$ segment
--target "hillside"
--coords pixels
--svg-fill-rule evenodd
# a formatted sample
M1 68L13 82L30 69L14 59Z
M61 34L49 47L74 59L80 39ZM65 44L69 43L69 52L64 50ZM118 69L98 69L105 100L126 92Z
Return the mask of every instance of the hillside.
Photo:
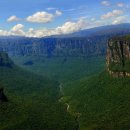
M63 86L63 90L65 95L62 99L63 102L67 102L70 106L69 106L70 111L75 113L79 118L78 118L81 130L98 130L96 129L105 130L129 130L130 128L130 109L129 111L130 104L129 99L130 101L130 79L128 76L124 76L116 75L115 77L115 73L119 73L118 72L116 68L112 74L111 74L109 69L103 70L105 71L98 75L93 76L90 78L85 78L69 83L68 83ZM121 56L118 54L122 54L118 47L117 46L114 48L115 44L114 39L108 42L108 45L111 45L110 43L113 43L112 46L108 46L107 61L107 67L109 67L108 65L108 61L113 61L113 65L115 65L119 64L122 66L122 59L120 60ZM122 44L120 44L124 47L121 49L124 53L123 54L124 58L123 60L126 61L126 57L127 55L124 54L130 54L124 49L128 49L127 44L126 45L127 39L125 38L127 37L122 37ZM125 65L129 66L129 62L125 63ZM124 72L129 72L129 68L127 68L127 71ZM127 36L128 40L130 36ZM110 55L111 53L109 52L114 52ZM118 40L120 39L119 37ZM119 61L121 62L116 62Z
M4 92L8 99L8 102L0 104L0 130L34 130L38 129L51 130L59 130L57 129L64 130L77 130L78 126L77 122L73 116L68 113L66 109L66 105L63 104L59 102L61 95L60 91L59 84L57 81L53 81L49 79L26 71L11 63L9 62L11 61L7 54L3 53L0 53L0 59L2 59L0 65L0 88L4 88L5 90ZM1 64L2 63L9 63L8 66Z
M53 57L81 57L100 56L105 56L107 47L106 43L108 39L114 36L118 36L125 35L130 33L130 24L121 24L119 25L114 25L106 26L95 28L84 30L81 31L73 34L58 36L54 36L41 38L37 38L17 37L0 37L0 50L5 51L11 56L34 56Z

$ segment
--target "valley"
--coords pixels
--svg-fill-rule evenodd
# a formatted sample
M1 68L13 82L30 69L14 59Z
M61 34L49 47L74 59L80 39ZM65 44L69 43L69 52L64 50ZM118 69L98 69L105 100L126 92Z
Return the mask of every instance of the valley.
M36 57L21 57L23 58L15 57L11 57L18 65L27 70L44 76L45 75L60 82L60 88L62 92L63 96L60 100L63 104L66 104L66 108L71 114L75 116L79 123L80 130L94 130L98 129L103 130L129 130L129 120L130 122L129 113L129 86L130 80L127 76L126 78L122 77L114 77L108 73L106 64L104 63L108 61L106 61L104 56L97 57L77 57L79 58L73 57L69 58L57 57L50 58ZM116 50L118 48L113 48L113 52L114 52L113 56L118 59L117 56L121 57L120 56L120 51ZM34 64L28 65L23 64L29 61L29 60ZM124 51L124 54L128 54L127 51ZM125 62L128 66L130 63ZM127 66L127 71L129 69ZM109 56L109 53L106 54ZM124 49L126 48L128 47L124 47ZM116 58L115 61L116 63ZM120 61L119 64L120 66Z
M130 130L130 0L0 0L0 130Z
M10 64L10 60L7 55L3 53L1 57L2 61L4 61L6 56L6 64L12 66L6 66L4 65L0 66L0 86L4 88L9 101L5 103L0 104L0 129L3 130L11 130L9 129L17 130L32 129L30 130L43 129L50 130L54 129L56 130L60 128L61 130L66 128L71 130L73 129L77 129L78 126L76 121L75 118L66 111L66 105L59 102L59 98L61 98L61 94L59 88L59 83L56 81L51 80L48 78L40 76L22 69L14 64Z
M54 57L50 58L44 57L30 56L26 56L22 57L18 56L19 57L11 57L15 62L17 65L27 70L43 76L45 76L63 83L69 82L88 76L89 78L89 76L97 74L102 71L103 68L105 68L105 56L91 57ZM33 64L31 65L24 65L29 61L33 62Z
M36 129L45 130L114 130L129 130L130 126L130 113L129 109L130 105L129 98L130 100L130 87L130 78L123 74L129 73L130 66L129 65L129 35L121 37L118 35L113 38L110 38L106 43L105 47L101 48L105 51L102 53L97 52L92 56L90 51L88 55L85 51L85 55L82 55L80 51L75 50L77 55L68 55L61 53L57 55L47 55L51 54L45 51L42 56L36 50L36 55L30 51L30 46L27 45L33 43L28 43L21 47L18 42L13 44L7 41L11 39L7 39L5 48L6 52L0 52L0 88L4 88L4 93L9 101L0 103L0 130L38 130ZM101 36L104 43L109 37L105 38ZM76 47L77 41L74 48L71 45L69 52ZM88 49L95 47L90 45ZM48 48L52 47L50 42ZM27 42L26 40L25 39L22 41ZM68 52L67 52L67 54L73 54ZM18 38L14 37L13 40ZM18 44L12 48L12 46ZM3 39L1 41L2 45Z

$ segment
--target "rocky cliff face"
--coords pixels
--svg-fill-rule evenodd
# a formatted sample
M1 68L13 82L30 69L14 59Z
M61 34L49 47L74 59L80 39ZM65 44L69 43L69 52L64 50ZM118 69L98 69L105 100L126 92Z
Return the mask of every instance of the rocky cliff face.
M114 38L110 39L108 43L107 56L107 66L110 73L118 76L130 76L130 34L129 36L119 37Z
M78 38L39 38L41 39L33 38L7 38L0 39L0 50L3 51L7 52L10 56L44 56L49 57L53 56L57 57L66 56L73 56L71 57L80 56L90 56L105 55L106 51L106 44L107 38L98 36L100 37Z
M45 56L49 57L53 56L60 57L64 56L64 57L68 56L72 57L87 56L96 56L101 55L106 56L106 52L107 46L106 42L112 37L115 36L121 36L125 35L130 34L130 24L119 24L121 25L116 25L104 26L90 29L84 30L71 34L54 36L42 38L36 38L16 37L11 37L13 36L7 37L0 37L0 51L4 51L8 53L11 56L37 56Z
M13 65L13 61L9 58L7 53L3 52L0 52L0 66L8 67L12 67Z

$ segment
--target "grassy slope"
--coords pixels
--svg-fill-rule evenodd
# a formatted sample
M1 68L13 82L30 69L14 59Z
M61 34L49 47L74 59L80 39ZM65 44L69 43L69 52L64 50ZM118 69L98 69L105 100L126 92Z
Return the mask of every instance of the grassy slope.
M102 73L98 76L93 77L89 79L85 79L75 82L71 83L70 85L64 86L64 91L66 96L65 100L71 105L70 109L73 111L80 113L81 115L79 119L80 125L80 129L82 130L87 129L89 130L101 128L99 129L104 130L129 130L130 128L130 79L128 78L117 78L111 77L105 72L103 73ZM69 92L69 87L74 88L73 91Z
M25 71L20 68L16 66L12 68L0 67L0 86L5 88L6 92L6 96L7 95L9 99L9 103L5 103L0 105L0 130L34 130L38 129L51 130L59 130L57 129L64 130L71 130L76 128L77 124L75 120L66 110L66 106L62 104L58 101L60 97L59 87L59 83L55 81L52 81L44 77L38 76L32 73Z

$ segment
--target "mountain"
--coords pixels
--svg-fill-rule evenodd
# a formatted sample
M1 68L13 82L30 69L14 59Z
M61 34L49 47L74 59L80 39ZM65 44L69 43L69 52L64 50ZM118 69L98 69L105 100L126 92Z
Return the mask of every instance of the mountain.
M127 36L111 38L108 42L107 61L107 65L105 70L101 73L94 76L83 78L79 80L68 83L63 86L64 96L62 99L63 102L67 102L69 104L69 108L74 114L78 116L79 123L80 127L80 130L113 130L129 130L130 128L130 108L129 110L130 104L130 79L129 75L130 65L129 59L130 59L129 55L130 53L129 47L130 43L130 35Z
M15 65L6 53L0 52L0 64L0 130L34 130L38 129L43 130L76 130L78 129L78 125L77 121L74 116L73 116L69 113L68 113L66 104L59 102L59 100L62 96L60 90L59 83L56 81L51 80L45 77L40 76L30 72L26 71Z
M116 36L125 35L130 33L130 24L122 24L118 25L114 25L99 27L96 28L79 31L79 32L67 35L54 36L42 38L37 38L17 37L0 37L0 50L3 51L7 52L10 56L35 56L54 57L79 57L88 56L86 57L93 56L101 55L105 56L107 47L106 43L108 39L114 36Z
M72 37L86 37L87 35L87 37L91 36L95 36L108 35L121 35L127 33L125 34L129 33L128 34L130 33L128 30L130 29L130 24L128 23L124 23L126 24L111 25L104 26L98 27L93 28L84 30L74 33L70 34L71 35L67 35L65 36Z

